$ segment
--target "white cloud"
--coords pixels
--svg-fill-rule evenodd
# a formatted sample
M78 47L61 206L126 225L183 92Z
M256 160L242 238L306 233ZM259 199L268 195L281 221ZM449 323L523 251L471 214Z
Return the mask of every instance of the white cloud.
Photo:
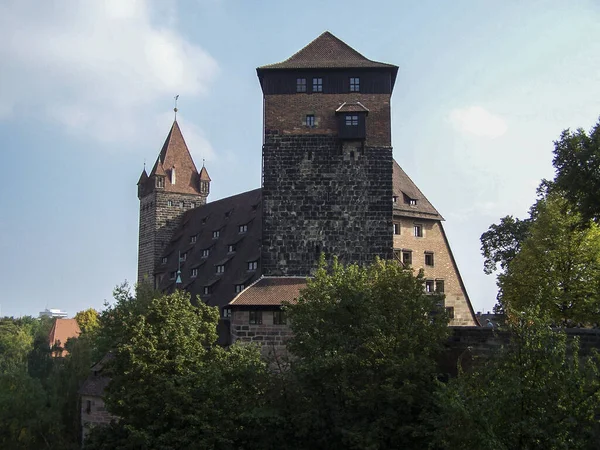
M0 3L0 57L4 63L0 75L0 119L23 114L55 122L72 132L107 141L137 139L176 93L191 98L207 94L209 85L218 71L218 64L205 50L185 40L173 27L157 27L151 20L153 13L160 13L161 5L150 0L97 0L82 2L63 2L59 0L10 0Z
M458 131L469 134L481 137L497 138L505 134L507 130L507 126L505 122L502 118L491 113L482 107L476 106L469 106L471 107L458 108L451 111L449 115L449 121Z

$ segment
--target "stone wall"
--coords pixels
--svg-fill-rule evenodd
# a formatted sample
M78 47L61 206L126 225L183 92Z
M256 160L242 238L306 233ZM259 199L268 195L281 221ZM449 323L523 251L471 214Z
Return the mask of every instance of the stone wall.
M454 308L454 318L449 325L456 326L477 326L467 301L467 294L455 262L453 258L440 221L396 216L393 222L400 225L400 234L394 235L394 251L410 251L412 255L412 267L417 271L422 268L425 274L425 278L431 280L444 280L445 306ZM415 223L422 225L423 237L415 237L414 232ZM433 266L425 264L425 252L433 253Z
M329 257L336 256L344 263L371 263L377 255L382 258L391 258L392 238L390 232L392 226L392 147L366 147L359 141L343 142L332 136L302 135L283 135L273 132L267 134L263 150L263 221L262 264L264 275L283 276L307 276L315 268L321 251Z
M81 415L82 437L82 442L84 442L88 432L92 427L100 425L108 425L115 417L106 410L103 398L99 396L95 396L81 395Z
M206 197L198 195L167 192L160 190L156 190L141 198L140 203L140 214L138 256L138 282L153 282L153 276L157 267L159 267L161 256L172 238L174 232L180 225L184 211L206 204Z
M262 324L259 325L249 324L249 310L234 310L232 314L230 326L231 334L231 342L240 341L248 343L254 343L261 346L261 352L266 358L274 355L286 355L286 342L292 335L289 325L277 325L273 324L273 310L262 310Z

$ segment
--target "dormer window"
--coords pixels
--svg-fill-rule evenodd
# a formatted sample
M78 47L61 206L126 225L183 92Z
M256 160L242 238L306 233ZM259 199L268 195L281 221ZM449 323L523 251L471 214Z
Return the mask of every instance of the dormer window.
M234 253L236 250L236 248L235 244L231 244L229 245L228 246L228 253Z
M240 233L246 233L248 229L248 225L246 224L244 224L239 226L238 231Z
M305 92L307 91L306 78L297 78L296 87L296 92Z
M211 293L211 287L209 286L204 286L203 289L203 295L210 295Z
M171 170L171 184L174 185L176 184L176 173L175 166L173 166Z
M243 291L245 289L245 285L243 284L239 284L235 285L235 293L239 293Z
M350 92L360 92L360 78L356 77L352 77L351 79L350 77Z
M194 244L195 243L197 242L197 235L192 235L190 238L190 243Z
M196 268L192 269L191 270L191 276L192 278L196 278L198 275L198 269Z
M416 206L417 204L417 200L415 199L410 199L409 201L409 205L412 206Z
M220 234L220 230L216 230L214 231L213 232L213 236L212 234L213 239L215 239L219 238Z
M202 250L202 254L201 254L203 258L207 258L209 256L210 252L210 248L207 248Z
M258 261L250 261L249 263L248 261L247 270L249 271L253 271L257 270L258 265Z
M160 176L156 176L155 181L155 186L158 188L164 188L164 177Z
M162 257L161 262L161 264L166 264L168 260L168 258L166 257Z
M217 274L221 274L225 272L225 265L223 264L222 264L215 266L216 268L216 272Z
M393 203L396 204L398 200L398 196L393 196Z

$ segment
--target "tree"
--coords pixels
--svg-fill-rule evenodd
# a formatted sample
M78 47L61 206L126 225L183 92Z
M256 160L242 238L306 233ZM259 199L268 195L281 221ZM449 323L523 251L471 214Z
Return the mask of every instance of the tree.
M106 340L114 343L112 350L114 357L106 367L112 378L107 390L105 399L108 410L121 419L106 429L93 429L85 448L238 448L237 442L245 425L244 415L261 403L261 394L266 378L266 369L255 346L233 346L227 350L217 345L218 310L199 301L197 307L192 304L189 294L179 291L169 295L162 295L148 291L139 291L134 298L122 288L117 290L118 299L117 304L102 314L100 335L107 333ZM114 319L119 318L118 330Z
M343 266L335 261L329 271L322 258L320 267L296 303L286 308L294 335L288 346L293 356L289 372L285 372L280 409L279 431L287 434L286 442L301 442L288 448L345 449L425 448L427 442L422 417L430 406L436 373L435 358L447 336L448 320L441 306L444 297L425 294L423 274L416 275L393 261L378 261L369 267Z
M80 327L82 333L90 334L96 331L99 326L99 316L97 310L90 308L86 310L80 311L75 315L75 319Z
M586 358L581 357L577 339L568 342L565 332L550 328L550 319L541 315L538 308L514 316L510 324L511 343L490 358L486 364L469 373L462 373L446 385L441 384L436 398L441 414L435 418L436 431L436 448L464 449L485 448L490 450L523 449L596 449L600 430L596 418L600 410L600 361L597 353Z
M500 301L505 310L514 313L536 305L546 310L554 322L569 323L591 323L600 321L600 227L592 222L587 228L580 228L581 218L566 200L556 193L551 192L537 202L533 209L535 218L530 227L530 235L522 244L519 253L510 261L504 274L499 275Z
M581 128L572 133L569 129L563 131L559 140L555 144L553 164L556 170L554 182L550 183L551 187L563 194L566 199L574 205L581 215L582 224L586 224L591 220L600 222L600 121L588 134Z
M484 272L489 275L497 270L497 265L500 264L500 270L505 271L511 260L519 253L522 243L528 236L531 223L531 219L527 219L521 220L510 215L501 218L499 224L492 224L487 231L481 235L481 250L484 257Z

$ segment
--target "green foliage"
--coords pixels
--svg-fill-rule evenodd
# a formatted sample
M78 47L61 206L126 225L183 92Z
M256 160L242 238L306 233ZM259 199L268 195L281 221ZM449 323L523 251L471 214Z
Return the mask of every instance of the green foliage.
M437 401L441 414L437 419L436 445L440 448L461 449L485 448L490 450L501 449L594 449L600 436L596 417L600 410L600 362L596 353L592 357L580 358L577 339L567 342L567 336L563 331L551 329L549 318L540 317L539 310L531 310L527 313L516 315L510 325L511 343L482 366L470 373L464 373L446 385L441 385L437 395Z
M529 230L530 235L523 243L520 251L509 264L506 272L498 276L498 284L501 290L501 302L505 310L511 313L524 310L536 305L544 309L556 323L591 323L600 321L600 227L592 222L587 228L578 227L581 218L567 201L555 193L551 193L536 203L533 209L536 218Z
M509 216L500 219L500 223L491 225L487 232L483 233L480 239L481 243L481 250L484 257L484 272L489 275L497 270L498 263L502 271L506 270L510 262L519 253L522 243L528 236L531 223L530 219L522 220Z
M553 164L556 170L556 176L554 182L550 184L552 188L563 194L568 201L572 203L581 215L582 223L586 224L591 220L600 222L600 122L598 122L588 135L582 128L572 132L568 129L562 132L560 139L554 143L555 145Z
M422 275L414 276L412 272L391 261L378 261L369 267L343 266L335 262L328 272L323 259L321 265L296 304L287 306L287 312L294 335L288 346L294 356L290 371L283 374L280 430L287 430L285 442L301 442L296 448L348 449L421 448L426 444L426 431L422 425L422 416L430 407L436 372L435 358L447 336L447 319L441 306L444 297L425 294Z
M99 324L99 314L94 308L90 308L79 312L74 317L78 324L82 333L87 334L93 333L98 330Z
M267 378L265 366L255 346L234 346L228 350L217 345L218 310L198 301L198 307L192 304L189 294L178 291L169 295L162 295L149 291L139 291L134 298L124 288L117 290L117 304L101 315L100 337L113 342L113 357L106 369L112 377L105 398L108 410L121 420L107 428L96 428L91 431L89 448L238 448L234 444L245 424L243 417L259 404L263 386Z

